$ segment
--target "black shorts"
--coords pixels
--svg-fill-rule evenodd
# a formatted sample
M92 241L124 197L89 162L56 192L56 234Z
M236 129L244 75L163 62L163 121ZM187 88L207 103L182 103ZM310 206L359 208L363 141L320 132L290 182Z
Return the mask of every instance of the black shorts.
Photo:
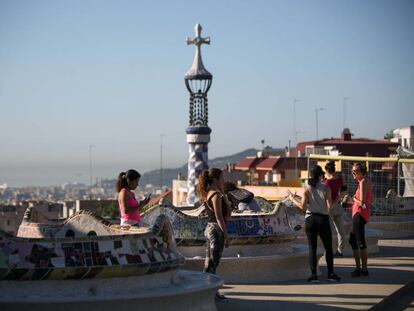
M365 249L367 248L366 244L365 235L365 226L367 222L366 221L359 213L358 213L353 216L352 221L352 226L350 234L349 242L353 250L360 249Z

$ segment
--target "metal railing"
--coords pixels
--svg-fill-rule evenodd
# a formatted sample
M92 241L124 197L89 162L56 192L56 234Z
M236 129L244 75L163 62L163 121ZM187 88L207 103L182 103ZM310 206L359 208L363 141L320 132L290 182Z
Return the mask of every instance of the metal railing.
M367 177L373 182L374 200L371 209L371 213L374 219L382 221L386 218L380 216L392 216L395 221L409 220L414 221L414 198L412 186L414 183L412 176L404 176L402 166L405 165L404 171L414 171L414 159L403 159L396 157L372 157L350 156L338 156L311 154L308 158L308 175L310 170L314 165L319 165L324 169L325 163L329 160L335 161L336 165L337 173L341 175L350 195L354 194L357 187L357 183L353 178L351 170L354 163L359 162L364 163L367 168ZM387 217L388 221L392 217Z

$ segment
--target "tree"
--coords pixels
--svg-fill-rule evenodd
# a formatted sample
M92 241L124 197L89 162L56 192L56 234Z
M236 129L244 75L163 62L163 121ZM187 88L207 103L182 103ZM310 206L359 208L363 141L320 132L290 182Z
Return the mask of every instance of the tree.
M390 139L394 138L394 135L393 130L391 130L384 135L384 139L390 140Z

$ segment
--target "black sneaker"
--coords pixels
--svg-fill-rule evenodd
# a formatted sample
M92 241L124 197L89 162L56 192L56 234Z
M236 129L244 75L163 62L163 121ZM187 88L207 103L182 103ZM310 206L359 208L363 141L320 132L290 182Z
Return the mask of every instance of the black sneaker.
M307 281L311 283L319 283L319 280L317 275L311 275L308 279Z
M216 292L215 297L216 300L223 300L227 299L227 297L223 295L218 292Z
M351 277L360 277L363 271L359 268L355 269L352 273L351 271Z
M342 253L338 251L334 254L334 257L343 257L343 253Z
M363 271L365 270L361 270L360 275L360 276L364 277L368 277L369 275L369 274L368 270Z
M330 273L328 276L327 281L332 282L338 282L342 279L339 276L334 273Z

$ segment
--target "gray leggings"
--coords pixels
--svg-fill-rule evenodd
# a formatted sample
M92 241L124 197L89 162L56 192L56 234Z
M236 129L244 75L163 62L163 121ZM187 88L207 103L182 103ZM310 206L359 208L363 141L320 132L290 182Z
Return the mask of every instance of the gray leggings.
M215 274L221 258L224 247L224 233L220 228L217 223L209 222L206 227L204 233L207 241L206 246L206 256L204 268L204 272Z

